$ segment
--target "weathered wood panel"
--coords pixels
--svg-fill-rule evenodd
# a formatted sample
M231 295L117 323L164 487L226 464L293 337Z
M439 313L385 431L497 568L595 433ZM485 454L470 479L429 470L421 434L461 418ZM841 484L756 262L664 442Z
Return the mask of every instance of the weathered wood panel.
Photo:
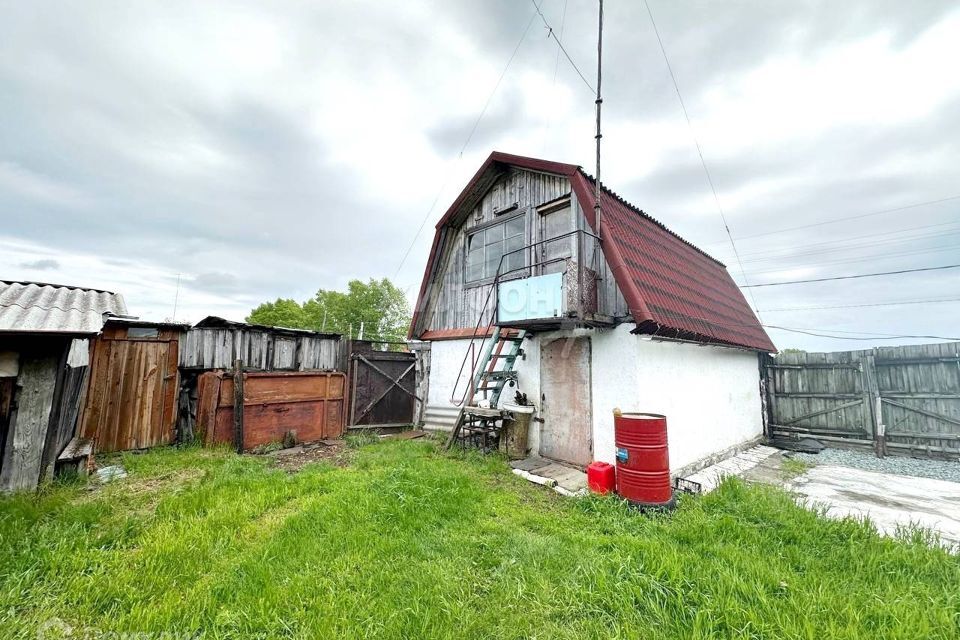
M127 338L125 326L114 331L106 331L94 342L88 394L81 419L80 436L94 441L96 451L104 452L145 448L172 443L175 433L177 394L179 387L177 363L179 330L160 330L156 338Z
M364 350L351 355L351 371L350 426L371 427L381 425L401 425L414 423L417 391L416 354L403 352L382 352L370 350Z
M807 434L866 444L873 443L882 452L884 447L902 452L960 455L960 342L878 348L850 352L780 354L766 366L766 381L769 395L768 420L773 434Z
M56 356L22 357L11 410L9 414L9 426L0 477L0 491L32 490L36 488L41 474L42 456L49 425L55 391L58 365L61 359Z
M267 331L213 327L203 328L194 327L186 331L179 345L179 365L184 368L210 370L231 368L235 359L241 359L247 369L264 371L281 370L334 370L342 367L341 339L336 337L290 336L280 335Z
M282 441L287 432L294 432L298 441L306 442L339 437L344 428L345 374L336 372L274 372L270 373L245 373L243 379L243 448L247 450L274 442ZM199 393L198 404L197 429L205 444L232 443L234 436L234 381L231 374L226 372L207 372L200 376L198 384Z
M601 253L595 250L593 238L584 238L577 244L576 236L545 245L536 245L559 234L576 230L590 231L576 198L571 198L568 205L561 200L571 192L569 180L564 177L512 168L499 177L467 212L454 222L453 237L449 239L439 260L440 266L429 289L424 328L430 330L475 328L483 311L485 323L495 303L488 283L465 283L465 240L471 231L500 217L506 218L522 211L526 221L525 246L529 246L526 264L537 264L545 258L572 257L572 251L579 246L584 269L592 269L602 279L598 294L599 313L621 318L627 316L626 305ZM549 265L538 271L546 273L561 267ZM549 221L543 218L544 214L550 216Z

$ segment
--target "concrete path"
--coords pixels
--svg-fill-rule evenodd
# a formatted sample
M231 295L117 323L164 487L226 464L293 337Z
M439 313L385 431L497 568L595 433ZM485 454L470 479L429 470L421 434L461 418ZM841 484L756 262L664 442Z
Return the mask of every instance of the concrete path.
M758 445L732 457L710 466L685 478L700 484L704 493L711 491L717 487L725 476L739 476L763 463L772 456L779 453L778 449L762 445Z
M909 476L879 473L846 467L824 465L813 467L805 473L786 484L786 488L802 496L808 503L825 507L828 516L840 518L850 515L869 518L881 533L892 536L900 527L916 524L939 533L943 541L955 546L960 546L960 483Z

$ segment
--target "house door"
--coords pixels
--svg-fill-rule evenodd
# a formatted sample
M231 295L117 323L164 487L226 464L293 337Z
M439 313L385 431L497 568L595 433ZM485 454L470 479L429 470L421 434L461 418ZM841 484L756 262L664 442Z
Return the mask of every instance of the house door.
M544 421L541 428L540 452L542 456L586 467L592 459L591 344L588 337L558 339L543 345L541 349L541 410Z

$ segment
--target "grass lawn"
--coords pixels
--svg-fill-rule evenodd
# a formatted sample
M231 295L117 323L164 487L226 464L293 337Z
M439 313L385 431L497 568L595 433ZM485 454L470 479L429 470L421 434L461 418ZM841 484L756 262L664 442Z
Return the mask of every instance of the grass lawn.
M271 467L272 459L199 449L166 449L121 458L131 476L93 491L78 483L50 486L41 493L0 499L0 635L35 639L39 628L51 639L63 626L46 622L55 617L74 629L73 637L118 637L117 632L170 632L166 637L297 638L940 638L960 638L960 560L917 539L898 541L879 537L868 525L852 521L830 521L799 508L781 491L729 481L710 496L683 499L672 516L641 516L614 499L568 499L514 477L500 458L441 453L432 442L388 441L359 448L348 467L317 464L293 474Z

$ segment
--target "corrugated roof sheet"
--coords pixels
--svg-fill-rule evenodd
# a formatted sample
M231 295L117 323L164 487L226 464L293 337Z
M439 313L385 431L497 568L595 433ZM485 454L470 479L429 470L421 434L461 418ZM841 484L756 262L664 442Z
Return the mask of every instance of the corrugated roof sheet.
M126 305L121 295L112 292L86 288L33 282L0 281L0 332L94 334L100 331L104 322L104 312L124 316L127 312Z
M603 253L625 298L639 332L774 352L776 349L724 265L669 230L665 226L604 187L601 193L601 210L603 218ZM493 152L438 224L437 231L414 316L415 328L441 242L442 228L451 221L474 186L493 165L500 164L567 176L587 220L594 230L594 181L579 166Z

